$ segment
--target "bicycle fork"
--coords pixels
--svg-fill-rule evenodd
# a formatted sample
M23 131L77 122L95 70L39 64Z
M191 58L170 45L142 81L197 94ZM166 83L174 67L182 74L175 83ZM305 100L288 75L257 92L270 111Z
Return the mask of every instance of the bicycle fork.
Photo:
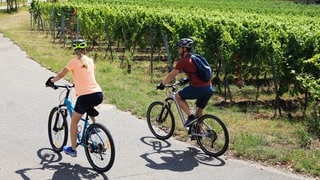
M171 103L167 101L166 100L163 104L161 111L157 120L157 122L162 123L165 121L169 114L169 110L171 107Z
M57 111L57 115L56 115L54 124L53 129L56 133L57 132L61 130L63 130L64 126L64 119L66 119L67 115L67 109L62 107L59 107ZM60 119L60 115L62 116L62 120Z

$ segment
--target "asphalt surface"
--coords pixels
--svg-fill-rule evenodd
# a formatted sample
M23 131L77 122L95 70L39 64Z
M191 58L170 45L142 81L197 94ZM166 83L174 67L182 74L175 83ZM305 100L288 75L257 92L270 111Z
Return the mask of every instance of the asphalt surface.
M82 147L78 147L78 158L73 158L62 153L58 155L51 150L47 133L47 121L50 109L58 104L59 92L44 86L45 80L55 74L46 69L33 60L15 44L0 34L0 113L1 117L0 124L0 179L8 179L12 180L27 179L43 180L48 179L109 179L134 180L151 179L182 180L205 179L242 180L258 179L273 180L312 179L307 177L291 173L282 169L275 168L233 159L225 156L215 158L205 155L201 150L187 142L181 142L172 138L167 141L161 141L154 138L148 128L146 121L137 118L129 113L118 110L114 105L104 104L98 107L100 114L97 120L109 128L116 144L116 156L114 165L108 172L101 174L94 171L89 164Z

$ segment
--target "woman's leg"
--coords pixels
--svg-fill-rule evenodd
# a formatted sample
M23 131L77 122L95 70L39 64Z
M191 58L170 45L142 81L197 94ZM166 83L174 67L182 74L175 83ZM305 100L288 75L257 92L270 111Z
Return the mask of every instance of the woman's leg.
M80 114L74 111L73 114L71 122L70 132L71 144L73 150L75 150L77 146L77 135L78 127L77 127L81 117L82 117L83 114Z

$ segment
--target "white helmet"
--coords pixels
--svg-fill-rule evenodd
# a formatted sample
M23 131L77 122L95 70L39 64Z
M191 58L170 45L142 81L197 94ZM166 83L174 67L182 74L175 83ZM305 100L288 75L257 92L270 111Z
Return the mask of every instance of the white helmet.
M194 43L194 41L192 39L188 38L183 38L179 40L176 44L176 46L181 47L192 48Z

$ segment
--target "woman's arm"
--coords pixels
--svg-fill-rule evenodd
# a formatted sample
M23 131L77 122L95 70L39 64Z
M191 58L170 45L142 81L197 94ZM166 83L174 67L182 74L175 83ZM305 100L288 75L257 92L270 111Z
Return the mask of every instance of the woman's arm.
M52 79L51 80L52 84L53 83L61 79L67 74L69 70L66 68L64 68L61 72L57 74L57 76Z

